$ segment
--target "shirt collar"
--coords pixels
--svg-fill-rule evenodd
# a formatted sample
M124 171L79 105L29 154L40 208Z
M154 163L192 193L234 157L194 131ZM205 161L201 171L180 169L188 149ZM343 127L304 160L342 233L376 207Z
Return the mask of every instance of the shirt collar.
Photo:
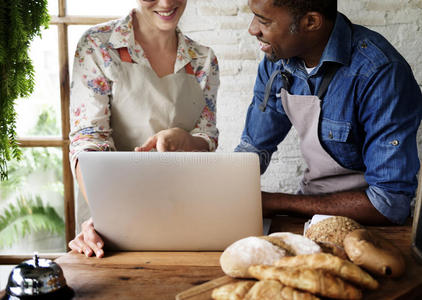
M341 13L337 13L336 20L328 42L323 52L322 56L318 65L313 73L316 73L324 62L335 62L339 63L343 65L348 65L350 61L351 57L352 45L352 30L350 25L350 21ZM285 69L291 73L293 73L298 69L304 68L300 59L296 57L288 59L282 59L281 63Z
M136 62L137 58L132 55L132 49L139 48L139 54L142 58L143 52L141 47L136 45L134 36L133 23L133 15L136 10L132 10L128 16L117 21L115 28L111 34L109 42L110 42L112 48L116 49L120 48L127 47L132 57ZM205 47L200 46L192 40L184 35L179 28L176 28L176 32L178 37L178 41L177 56L175 66L175 73L193 60L199 58L208 56Z
M135 45L135 40L134 35L132 18L134 11L133 9L129 15L121 19L117 20L116 26L111 34L109 41L112 48L116 49L125 47L129 48L133 48Z

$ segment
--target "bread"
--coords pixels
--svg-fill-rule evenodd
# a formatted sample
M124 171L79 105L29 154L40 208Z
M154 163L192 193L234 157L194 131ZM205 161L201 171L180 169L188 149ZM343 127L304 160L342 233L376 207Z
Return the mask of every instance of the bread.
M249 273L254 277L260 280L277 280L285 285L325 297L343 299L362 299L362 292L352 285L347 283L341 279L322 270L301 268L286 268L271 266L258 265L249 267Z
M315 253L317 254L304 255L289 257L285 257L279 260L275 265L281 267L287 267L291 268L296 267L303 267L315 269L320 269L328 272L343 279L351 282L361 287L373 290L377 289L379 285L377 281L364 271L358 266L348 261L327 253Z
M248 267L256 264L271 265L286 255L286 251L283 249L263 239L256 237L249 237L237 241L225 249L220 258L220 264L224 273L231 277L246 278L250 278L248 271Z
M285 286L278 281L274 280L264 280L256 283L253 286L246 295L245 300L307 300L318 300L319 298L309 293L299 291L290 287Z
M268 300L318 300L319 298L311 294L293 289L293 288L285 286L278 281L274 280L265 280L257 282L244 280L233 283L230 283L220 287L216 288L212 291L212 299L217 300Z
M304 235L295 234L288 232L277 232L273 233L266 237L260 237L269 241L274 244L276 244L283 248L287 250L289 254L293 255L297 255L317 253L322 252L321 247L313 241L303 236Z
M244 281L239 281L227 284L218 288L213 289L211 297L216 300L243 300L250 289L255 283L255 281L250 281L242 280Z
M278 232L269 236L255 237L249 237L238 241L229 246L223 253L220 258L220 263L224 273L232 277L243 278L251 278L247 271L249 266L258 264L267 265L272 265L278 260L286 255L307 254L321 252L321 248L314 242L300 235L286 232Z
M399 277L405 272L405 261L403 256L399 249L395 247L392 243L386 240L377 234L364 229L360 229L352 232L347 235L344 240L344 244L345 250L350 259L356 264L375 274L388 277Z
M349 218L340 216L334 216L325 219L309 227L307 231L305 232L305 236L314 241L322 248L324 252L330 253L339 257L343 259L347 259L347 256L344 250L343 245L343 241L345 236L350 232L356 229L364 228L355 221Z

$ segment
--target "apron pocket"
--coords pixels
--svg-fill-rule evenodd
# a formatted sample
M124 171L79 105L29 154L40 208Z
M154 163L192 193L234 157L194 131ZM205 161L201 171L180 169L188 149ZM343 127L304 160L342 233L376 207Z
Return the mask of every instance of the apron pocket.
M358 145L348 142L351 129L351 125L349 122L339 121L334 121L329 119L323 118L321 122L320 133L321 131L321 140L323 145L326 150L338 163L344 167L349 169L360 170L364 168L362 158Z

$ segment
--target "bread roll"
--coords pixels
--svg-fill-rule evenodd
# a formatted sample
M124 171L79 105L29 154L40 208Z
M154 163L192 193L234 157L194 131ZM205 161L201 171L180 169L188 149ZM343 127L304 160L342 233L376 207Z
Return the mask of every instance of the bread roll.
M345 237L348 233L353 231L357 229L363 228L361 225L352 219L346 217L340 216L335 216L323 220L309 227L305 234L305 236L316 242L331 243L339 247L343 247L343 241Z
M225 249L220 258L220 264L224 273L231 277L246 278L250 278L248 271L248 267L256 264L271 265L286 255L286 251L283 249L263 239L256 237L249 237L237 241Z
M405 261L402 254L399 249L395 247L392 243L386 240L377 234L364 229L360 229L352 232L347 235L344 240L344 244L345 250L350 259L356 264L375 274L388 277L399 277L405 272Z
M279 245L293 255L300 255L318 253L323 252L320 246L310 239L298 234L294 234L289 232L277 232L269 235L270 238L277 238L279 241Z

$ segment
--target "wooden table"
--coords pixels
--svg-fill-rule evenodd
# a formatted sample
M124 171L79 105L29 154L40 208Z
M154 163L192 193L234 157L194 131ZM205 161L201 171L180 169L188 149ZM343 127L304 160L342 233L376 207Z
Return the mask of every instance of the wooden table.
M80 254L69 252L55 261L63 268L64 274L69 286L73 288L76 294L74 299L129 299L158 300L175 299L175 295L185 290L224 275L220 268L219 263L220 252L128 252L108 253L104 259L88 258ZM385 279L380 280L381 288L377 291L371 292L365 291L363 299L407 299L422 299L422 265L417 264L410 253L410 240L411 230L410 226L396 226L392 227L374 227L370 229L380 233L386 238L391 240L401 249L405 256L407 265L406 274L398 280ZM271 231L288 231L302 234L304 219L280 217L273 221Z

